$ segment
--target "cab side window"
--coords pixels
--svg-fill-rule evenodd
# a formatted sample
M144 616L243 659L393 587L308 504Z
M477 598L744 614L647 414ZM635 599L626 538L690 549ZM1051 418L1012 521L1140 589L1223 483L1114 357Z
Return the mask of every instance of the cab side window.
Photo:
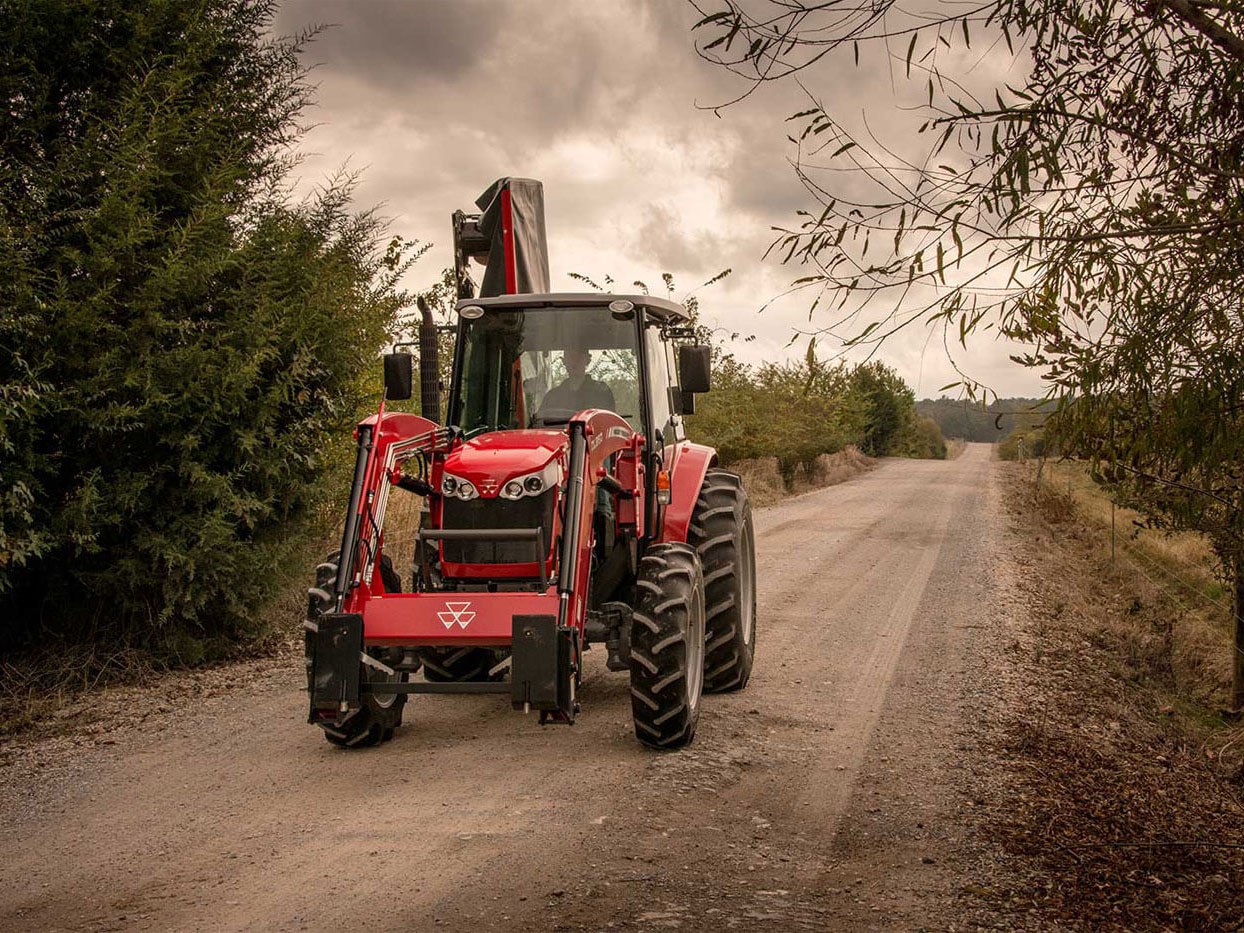
M672 420L674 430L675 440L681 441L686 439L686 431L683 417L681 413L681 396L679 378L674 343L666 341L664 346L669 376L669 390L668 394L673 411Z
M669 386L673 385L669 363L669 352L658 327L649 326L645 335L645 360L649 377L650 433L655 449L675 444L675 426L670 403Z

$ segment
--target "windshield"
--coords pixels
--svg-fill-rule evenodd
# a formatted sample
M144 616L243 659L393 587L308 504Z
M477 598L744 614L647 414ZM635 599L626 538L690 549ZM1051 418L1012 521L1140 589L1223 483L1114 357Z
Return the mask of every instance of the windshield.
M540 309L528 311L488 311L479 319L463 321L461 363L449 418L469 436L491 430L563 425L577 412L591 407L613 411L627 420L637 432L641 430L635 320L615 320L606 307Z

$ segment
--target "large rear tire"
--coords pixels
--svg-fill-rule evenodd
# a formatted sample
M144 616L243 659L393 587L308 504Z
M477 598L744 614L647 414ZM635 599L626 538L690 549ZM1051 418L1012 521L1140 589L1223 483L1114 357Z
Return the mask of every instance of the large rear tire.
M631 628L630 674L633 718L636 735L640 742L651 747L665 749L684 747L692 741L697 725L704 670L705 610L703 577L698 556L692 547L681 542L652 545L641 560L637 582L637 600Z
M704 573L707 629L704 691L710 693L736 691L744 688L749 680L754 658L756 601L754 536L750 503L740 477L728 471L713 469L707 472L691 520L688 539L699 555Z

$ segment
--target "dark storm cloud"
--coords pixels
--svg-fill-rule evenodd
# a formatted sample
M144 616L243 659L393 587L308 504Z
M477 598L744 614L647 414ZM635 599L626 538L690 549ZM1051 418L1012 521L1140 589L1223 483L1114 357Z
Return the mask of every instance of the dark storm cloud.
M422 146L394 144L404 158L391 167L373 153L365 153L368 176L384 174L391 202L435 178L440 184L482 186L478 174L481 164L522 166L569 137L584 136L623 146L637 126L664 135L672 146L694 146L712 136L724 150L716 165L700 165L697 171L715 174L730 205L765 224L789 214L799 201L799 186L783 162L783 105L756 112L734 107L720 120L695 105L717 103L738 93L738 80L694 56L692 26L698 16L689 4L660 0L634 3L617 16L620 7L559 3L488 2L343 3L320 0L290 0L282 8L278 27L289 32L317 23L330 24L312 45L307 58L320 64L314 76L320 84L321 114L353 136L386 122L428 137ZM566 179L586 220L598 221L602 205L619 192Z
M731 245L725 238L707 230L687 229L681 216L670 207L658 204L648 204L641 211L642 221L636 231L639 248L654 257L660 270L703 270L708 257L723 257Z
M729 173L728 202L732 208L775 225L788 225L794 221L796 210L807 208L812 199L794 172L786 163L786 148L766 139L755 145L741 144L735 160L736 169ZM775 163L780 167L775 170Z
M316 65L319 105L309 117L318 124L303 142L307 186L346 163L363 173L355 196L361 205L382 203L396 233L437 244L418 265L411 287L422 287L449 263L448 214L471 203L494 178L509 173L544 180L555 286L570 287L566 272L658 283L661 272L674 273L680 289L692 288L728 266L735 274L701 295L706 318L729 329L760 332L746 350L753 359L787 354L792 328L807 328L807 303L800 295L756 317L756 312L805 270L760 262L773 236L769 227L797 224L796 210L815 206L791 169L786 116L808 105L793 85L769 86L717 115L705 108L724 103L747 88L733 75L696 57L692 27L698 13L681 0L618 0L608 3L538 0L412 0L405 2L341 2L285 0L276 27L287 34L315 24L332 24L310 46L305 60ZM836 111L854 115L869 107L872 130L885 137L906 119L892 102L889 62L881 55L856 67L834 62L805 77ZM916 343L893 358L917 357L924 335Z
M563 5L488 2L334 3L323 0L290 0L282 8L278 27L292 32L313 23L328 24L309 49L308 59L321 64L316 73L326 105L342 90L333 86L335 77L350 81L353 106L363 113L399 109L418 122L438 121L445 128L468 123L518 141L546 140L567 128L592 124L627 106L639 93L623 56L616 53L608 23L593 15L567 16Z
M403 233L439 243L432 261L443 264L447 215L465 205L497 174L533 174L545 181L555 266L568 270L649 280L668 270L688 284L704 280L729 265L741 270L756 266L770 239L769 225L789 222L805 198L787 163L784 118L794 107L774 88L718 116L703 108L737 95L739 80L695 56L691 27L698 15L690 5L670 0L635 0L622 4L519 3L327 3L322 0L288 0L278 26L290 32L314 23L332 23L309 49L320 87L319 129L307 143L329 163L347 158L364 173L359 200L383 202ZM611 258L595 258L591 246L602 243L616 254Z
M451 82L478 67L479 61L489 55L502 29L503 20L495 14L498 6L485 0L458 0L420 4L389 2L363 2L347 3L336 0L291 0L282 6L277 25L280 30L295 32L314 24L325 27L311 51L311 59L324 62L330 72L348 72L381 89L403 93L427 81Z

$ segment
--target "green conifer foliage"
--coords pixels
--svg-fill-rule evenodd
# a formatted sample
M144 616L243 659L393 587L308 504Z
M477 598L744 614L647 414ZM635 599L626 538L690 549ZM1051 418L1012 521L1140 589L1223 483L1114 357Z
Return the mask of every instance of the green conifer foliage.
M347 436L376 370L375 356L406 297L397 288L403 242L382 246L382 223L349 207L350 179L335 179L306 201L294 201L285 184L310 87L298 54L309 36L273 37L271 0L181 0L0 3L0 400L0 647L82 634L159 646L186 635L234 638L250 629L313 513L333 438Z

